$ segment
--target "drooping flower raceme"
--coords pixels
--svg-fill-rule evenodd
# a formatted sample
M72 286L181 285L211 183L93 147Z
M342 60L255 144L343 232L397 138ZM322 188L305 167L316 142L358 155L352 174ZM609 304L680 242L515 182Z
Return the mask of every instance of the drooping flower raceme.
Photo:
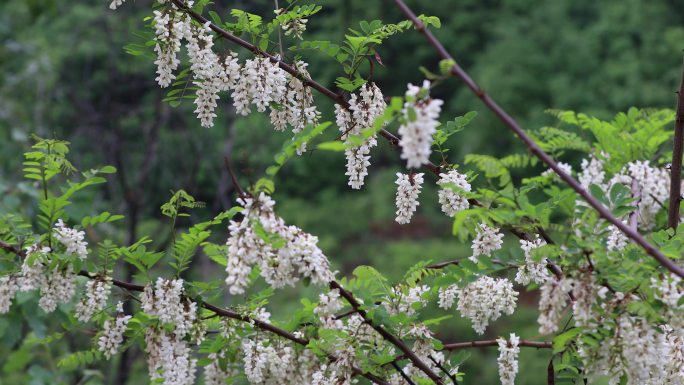
M531 282L542 284L548 280L550 276L545 263L541 262L536 262L532 255L532 251L545 245L547 243L537 235L535 239L530 241L522 239L520 241L521 248L524 253L525 261L524 265L519 266L515 279L515 281L523 285L527 285Z
M188 16L174 11L164 10L154 10L155 39L155 51L157 55L155 62L157 66L157 75L156 80L161 87L168 87L176 77L174 73L180 63L177 54L181 48L181 42L182 38L191 35L190 28L190 22Z
M18 288L15 277L11 276L4 276L0 278L0 315L8 312L11 306L12 300Z
M169 333L163 329L147 328L145 335L146 351L148 355L148 371L153 383L158 380L164 385L192 385L195 380L195 371L197 360L190 357L191 350L188 346L186 341L174 333Z
M542 334L550 334L559 330L559 323L563 315L563 311L567 304L568 294L571 289L571 282L562 278L560 280L554 279L547 279L540 289L541 293L539 304L539 313L538 322L540 326L538 331Z
M477 234L471 245L473 252L472 256L470 258L472 261L477 263L477 257L481 255L490 256L492 252L500 249L503 243L503 234L501 233L499 228L489 226L483 223L480 223L477 228Z
M429 164L429 159L433 138L436 128L439 124L438 119L443 100L429 98L430 81L424 80L422 87L416 86L409 84L405 97L405 103L402 111L403 121L397 132L401 137L399 144L402 149L401 158L407 160L407 168L418 168L425 164Z
M383 114L386 106L382 93L375 83L368 83L363 85L357 94L352 94L348 110L336 104L336 123L342 133L341 137L349 147L345 151L347 162L347 170L345 174L349 177L348 185L354 189L359 189L363 186L365 177L368 173L367 169L370 164L370 149L377 145L376 135L372 135L364 140L359 144L352 145L349 138L353 136L361 135L366 128L373 127L376 118Z
M397 186L396 201L396 222L400 224L405 224L409 223L419 203L418 199L423 182L423 173L411 174L409 175L401 173L397 173L397 178L396 182Z
M280 68L278 64L272 61L267 57L257 57L255 58L246 60L232 96L237 112L243 115L248 115L251 111L249 104L255 104L258 112L264 112L271 102L277 102L281 100L287 89L287 83L286 72Z
M457 212L468 209L469 203L466 197L461 195L459 191L455 191L454 187L466 192L471 192L471 186L468 182L465 175L461 174L455 170L451 170L446 173L440 173L440 178L437 183L441 188L438 193L439 198L439 202L444 213L451 217L453 217Z
M654 167L650 165L650 161L635 161L627 164L619 174L614 175L608 184L608 190L616 183L620 183L631 188L632 184L636 183L639 192L640 198L638 202L638 223L641 228L650 229L655 223L655 217L657 213L661 208L661 202L666 201L669 197L670 182L669 173L665 168Z
M196 318L197 308L197 304L193 301L185 297L185 293L182 279L169 280L159 277L154 286L150 285L146 286L140 298L142 310L146 313L159 318L160 322L173 326L173 333L180 338L184 337L191 329Z
M255 198L249 197L238 198L238 202L244 207L242 222L231 221L229 225L230 234L227 241L228 253L226 282L232 294L241 294L248 285L248 276L253 265L259 265L262 277L274 288L280 288L287 285L292 286L302 277L310 278L314 284L325 285L333 279L328 260L317 245L318 238L305 232L294 226L287 226L282 219L276 215L273 209L275 202L264 192ZM255 232L255 226L274 237L275 242L268 242Z
M83 322L89 321L95 313L101 311L105 308L111 288L111 280L108 276L103 279L92 279L87 282L84 295L80 302L76 306L76 315L79 320Z
M102 352L108 361L118 350L124 339L124 333L127 327L128 322L132 317L129 315L119 314L113 319L108 319L104 321L102 334L98 340L98 350Z
M84 241L85 233L84 231L80 231L67 227L61 219L59 219L54 228L54 236L56 240L66 247L66 253L77 255L81 260L85 260L87 257L87 242Z
M515 309L518 293L513 289L513 285L508 279L502 278L494 278L487 276L482 276L476 281L469 284L464 289L455 289L458 299L457 308L462 317L470 319L474 330L479 334L483 334L490 322L496 320L504 313L509 315L513 313Z
M39 305L46 313L50 313L54 311L59 303L66 303L70 301L75 291L75 275L70 267L63 270L58 268L48 272L46 277L41 280Z
M500 380L502 385L514 385L515 380L518 370L519 339L520 338L513 333L511 333L509 339L499 338L497 339L499 354L497 361L499 369Z

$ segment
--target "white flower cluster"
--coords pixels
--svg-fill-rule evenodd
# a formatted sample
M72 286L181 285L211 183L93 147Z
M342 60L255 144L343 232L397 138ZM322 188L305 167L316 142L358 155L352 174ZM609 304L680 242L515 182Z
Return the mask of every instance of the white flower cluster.
M569 164L562 162L558 162L558 165L561 170L565 173L569 175L572 175L572 166ZM560 179L560 177L558 177L556 173L553 169L549 168L540 175L547 177L552 177Z
M240 78L233 94L234 104L238 113L245 115L249 114L251 110L249 106L250 103L254 104L258 112L265 112L270 103L280 101L286 91L287 80L285 71L280 68L278 64L267 57L259 57L246 60L242 70Z
M87 242L84 241L85 232L72 229L66 226L60 218L54 228L54 236L56 240L66 247L66 253L77 255L81 260L85 260L87 257Z
M562 278L559 280L553 279L549 279L544 282L540 288L539 314L538 319L540 334L550 334L558 331L559 323L563 316L563 311L566 307L568 299L568 294L571 289L571 281Z
M4 276L0 278L0 314L4 314L8 312L11 306L12 300L16 292L18 287L16 282L16 278L12 276Z
M196 319L197 308L197 304L184 296L185 293L182 279L169 280L159 277L154 286L150 285L146 286L140 297L142 310L149 315L158 317L160 322L174 326L173 333L176 337L181 338L190 332Z
M598 294L598 290L594 276L589 269L583 269L577 276L570 280L572 284L572 293L574 297L573 306L573 318L577 327L593 325L597 317L593 309Z
M668 319L669 323L675 328L684 330L684 317L681 316L684 312L684 304L682 304L681 300L684 295L684 289L681 278L673 274L667 274L660 279L652 279L651 286L654 290L656 299L657 299L666 305L666 310L665 315Z
M492 252L498 250L502 247L504 235L501 233L499 228L489 226L483 223L478 225L475 239L473 241L471 246L473 253L470 259L477 264L478 260L477 257L481 255L490 256Z
M519 337L512 332L509 339L499 338L497 339L499 354L497 360L500 379L502 385L514 385L515 379L518 372L518 355L520 350L519 346Z
M581 163L581 171L578 175L578 180L584 189L588 189L591 184L595 184L602 187L604 186L605 173L604 168L604 164L607 157L606 153L602 153L600 158L591 153L589 160L583 159Z
M462 317L470 319L473 329L479 334L483 334L490 322L496 320L504 313L509 315L514 313L518 294L513 288L513 284L507 279L503 278L494 278L487 276L482 276L477 280L469 284L464 289L452 288L458 298L457 308ZM440 295L440 302L446 305L450 302L447 300L443 300L444 295Z
M608 185L608 189L616 183L621 183L631 188L633 181L636 181L639 191L641 192L638 204L638 220L639 226L645 229L649 229L655 224L655 217L657 213L661 208L660 204L668 199L670 184L669 172L663 168L652 167L648 161L635 161L627 164L623 169L621 173L613 176Z
M416 356L432 370L439 373L441 370L434 361L445 367L445 357L443 353L435 350L431 331L423 324L417 324L409 329L408 336L415 338L412 349ZM410 377L417 377L428 380L423 371L414 366L410 361L403 369L404 373ZM458 368L448 370L450 374L454 374L458 372Z
M405 314L410 316L416 313L416 307L421 308L427 305L427 301L422 296L431 289L426 285L411 287L405 292L402 291L400 287L392 287L392 294L383 304L387 311L391 314Z
M525 264L520 266L519 267L515 279L515 281L523 285L527 285L531 282L542 284L550 279L550 275L544 262L536 262L531 254L532 250L533 250L546 245L546 242L537 235L535 239L531 241L521 239L520 244L525 256Z
M109 6L109 7L111 10L115 10L124 3L125 0L112 0L112 1Z
M301 17L287 17L280 25L286 36L292 35L302 40L302 35L306 28L306 24L308 21L308 19ZM274 12L278 17L288 11L284 8L274 10Z
M620 229L613 225L609 225L609 231L608 236L606 240L606 247L608 251L622 251L626 247L629 242L629 239Z
M608 376L610 385L620 384L623 376L627 378L626 385L682 384L682 336L668 326L664 326L662 332L653 327L644 319L622 314L616 321L610 336L601 342L598 348L580 346L579 351L589 377Z
M443 309L446 310L450 309L456 301L459 290L458 286L454 285L451 285L445 288L439 288L438 295L438 306Z
M17 277L17 282L18 290L24 292L39 288L44 281L44 268L40 261L44 256L48 255L52 250L48 247L40 247L37 243L25 249L25 256L21 270Z
M438 193L439 201L442 211L449 216L452 217L458 212L469 208L469 203L467 199L452 188L455 187L466 192L471 192L471 186L468 182L465 175L459 173L455 170L452 170L447 173L439 173L440 178L437 183L441 188Z
M366 83L361 88L358 94L352 94L349 104L349 110L337 105L335 106L336 123L342 133L341 137L350 148L345 149L345 154L347 161L347 170L345 174L349 177L349 185L353 189L359 189L363 186L365 178L368 174L367 169L370 164L370 149L378 144L375 134L366 139L359 145L352 146L349 140L350 136L361 135L365 129L374 126L375 119L383 114L386 106L382 93L375 83Z
M123 342L124 336L123 336L129 321L132 317L130 315L118 314L114 320L109 319L104 322L102 334L98 340L98 350L102 352L108 361L118 351L119 347Z
M305 86L301 79L287 74L286 90L278 102L279 108L272 108L270 114L271 121L274 127L278 131L284 131L288 123L292 128L292 132L296 134L300 132L308 125L316 125L320 117L320 113L314 103L311 87ZM307 68L308 64L300 60L294 63L294 66L302 78L306 79L310 78ZM300 154L305 151L305 146L296 150Z
M439 123L438 121L439 115L443 101L438 99L431 99L429 96L430 82L426 79L421 87L409 84L405 97L405 102L402 112L403 118L403 122L397 131L401 137L399 144L402 149L401 158L407 160L407 168L418 168L425 164L428 164L433 140L433 136Z
M105 308L111 288L111 278L106 277L103 279L94 279L90 280L86 283L85 294L76 306L76 316L80 321L85 322L89 321L95 313L101 311Z
M208 358L211 362L204 367L204 381L205 385L225 385L230 377L236 374L231 371L221 368L221 359L225 358L225 354L223 350L219 353L212 353L208 355Z
M397 173L397 179L395 183L397 184L396 203L396 222L400 224L405 224L409 223L419 203L418 199L424 179L423 178L424 173L410 174Z
M180 63L177 54L181 48L181 42L182 38L191 36L191 25L188 16L176 11L164 10L154 10L155 39L155 51L157 55L155 62L157 66L157 75L156 80L161 87L168 87L176 77L173 72L175 71Z
M289 346L282 346L276 349L274 346L267 345L262 341L256 341L249 339L243 339L242 346L245 374L250 384L269 385L278 385L283 383L284 379L288 379L288 373L293 365L294 353L293 349Z
M196 359L191 358L191 349L187 346L187 342L174 333L170 333L162 329L160 330L151 328L146 330L145 337L146 348L145 349L148 355L148 368L150 377L153 383L160 383L164 385L192 385L195 379Z
M342 326L342 321L336 319L336 313L344 307L344 305L340 298L339 289L332 289L326 294L322 292L319 296L319 303L314 310L314 314L318 315L319 318L324 327L330 329L340 329Z
M314 284L325 285L333 279L333 274L330 270L328 259L317 246L318 238L303 231L295 226L287 226L281 218L272 210L275 203L265 192L255 198L247 197L237 199L244 209L242 213L244 217L241 222L231 221L229 225L230 234L227 241L228 251L226 283L229 287L231 294L242 294L249 283L248 276L253 265L258 264L263 278L274 288L280 288L287 285L292 286L302 277L310 278ZM272 239L263 239L255 229L256 225Z
M66 303L70 301L75 291L75 275L70 267L63 270L58 269L48 272L48 276L42 276L40 284L40 296L39 305L46 313L50 313L54 311L59 303Z

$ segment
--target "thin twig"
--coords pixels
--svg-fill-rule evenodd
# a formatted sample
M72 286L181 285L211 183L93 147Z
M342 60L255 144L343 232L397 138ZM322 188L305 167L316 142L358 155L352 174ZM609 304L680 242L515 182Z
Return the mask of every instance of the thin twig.
M450 343L443 345L443 350L449 351L462 349L467 348L474 348L489 347L498 346L498 342L495 338L491 340L485 340L473 341ZM542 349L548 349L552 348L552 342L524 340L520 340L518 346L522 347L526 347Z
M444 373L445 373L448 378L452 381L454 385L458 385L458 382L455 375L453 374L431 355L429 355L430 360Z
M635 200L632 205L636 208L630 214L629 218L629 222L630 226L634 231L638 231L638 212L639 214L638 206L641 199L641 193L639 185L637 180L633 178L631 187L632 191L632 196Z
M677 275L684 278L684 269L666 256L649 242L640 234L611 214L609 210L605 207L585 189L571 176L561 169L556 161L540 148L530 136L526 134L516 121L491 98L457 63L452 66L450 71L451 75L462 80L471 91L512 131L525 143L529 151L552 169L562 180L579 194L603 218L613 224L663 266ZM453 58L439 41L407 5L401 0L395 0L396 5L414 24L416 28L434 48L443 60L453 60Z
M684 63L682 69L682 77L677 95L677 104L674 131L674 139L672 159L670 172L671 176L668 216L668 227L676 229L679 223L680 211L682 173L682 159L684 148Z
M416 385L414 381L399 367L396 361L392 361L391 363L392 365L406 382L411 385Z

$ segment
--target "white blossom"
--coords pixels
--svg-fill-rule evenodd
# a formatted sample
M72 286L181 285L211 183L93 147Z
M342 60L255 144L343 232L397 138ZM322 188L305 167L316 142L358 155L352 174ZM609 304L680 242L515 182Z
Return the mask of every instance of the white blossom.
M145 349L148 354L148 369L152 381L161 380L162 385L190 385L194 383L195 377L196 359L190 358L191 351L186 341L174 333L169 333L163 330L157 330L153 328L146 329L145 337L146 347Z
M159 277L154 286L149 285L145 287L142 295L140 296L141 306L144 312L152 316L157 316L162 323L174 326L174 334L182 339L191 329L196 318L197 304L185 297L185 293L182 279L169 280Z
M280 68L278 64L267 57L259 57L246 60L242 69L239 80L232 95L237 112L243 115L247 115L250 111L249 103L256 104L257 111L264 112L271 102L278 102L283 96L286 91L287 80L285 71Z
M382 93L375 83L365 83L357 94L352 94L349 103L349 110L337 105L335 106L336 122L342 134L341 137L349 147L344 150L347 161L347 170L345 174L349 177L348 185L354 189L359 189L363 186L365 178L368 174L367 169L370 164L370 150L377 145L376 135L372 135L359 144L352 145L349 137L361 135L366 128L373 127L376 119L383 114L386 106Z
M427 305L427 301L422 296L431 289L426 285L421 285L410 288L404 293L399 287L392 287L392 294L388 300L383 303L384 306L390 314L402 314L413 315L416 311L416 307L421 308Z
M289 368L293 364L294 354L294 350L289 346L282 346L276 349L274 346L267 345L262 341L256 341L249 339L245 339L242 343L243 358L245 366L244 371L248 381L252 384L276 385L281 384L288 374Z
M589 160L583 159L581 163L581 171L578 175L578 180L584 189L588 189L591 184L595 184L602 187L604 186L605 173L604 169L604 164L607 157L606 153L602 153L600 158L591 153Z
M519 337L512 332L509 339L499 338L497 339L499 354L497 360L499 371L500 380L502 385L513 385L518 371L518 355L520 350L518 345L519 343Z
M54 311L59 303L65 303L70 301L75 291L75 275L72 270L69 268L64 270L56 269L48 273L44 280L42 280L40 288L40 296L39 305L46 313L50 313Z
M474 330L479 334L483 334L490 321L495 321L504 313L509 315L513 313L515 309L518 293L513 289L513 285L508 279L502 278L494 278L487 276L482 276L477 280L469 284L464 289L456 289L458 300L457 308L462 317L470 319Z
M532 251L545 245L547 243L537 235L535 239L531 241L521 239L520 242L521 248L524 253L525 261L524 265L519 266L515 279L515 281L523 285L527 285L531 282L542 284L551 278L545 263L536 261L532 255Z
M569 164L562 162L558 162L559 167L565 174L572 175L572 166ZM560 178L556 176L556 172L552 169L550 168L548 169L542 173L542 176L551 177L555 177Z
M438 292L438 306L443 309L447 310L452 307L457 297L459 290L458 286L454 285L451 285L445 288L440 288Z
M336 313L344 307L344 305L340 298L339 289L332 289L326 294L323 293L319 295L319 302L317 306L314 310L314 314L318 315L321 322L327 329L340 329L342 326L342 321L336 319Z
M595 320L596 316L593 309L598 291L594 276L589 269L584 269L575 277L570 281L572 285L572 292L574 299L573 304L573 317L576 326L589 326L591 322Z
M212 353L208 355L208 359L212 361L204 367L204 381L205 385L224 385L228 382L226 381L231 377L231 373L221 367L220 363L220 359L226 355L222 352L218 353Z
M439 174L440 178L437 183L441 188L438 193L439 201L443 212L449 216L452 217L458 212L469 208L469 203L466 197L456 191L451 187L455 187L466 192L471 192L471 186L467 181L465 175L459 173L455 170L451 170L448 172Z
M608 236L606 240L606 247L608 251L622 251L626 247L629 242L629 238L617 227L613 225L609 225L609 231Z
M396 182L397 186L396 199L396 222L400 224L405 224L409 223L419 203L418 199L424 179L423 178L424 173L411 174L409 175L401 173L397 173L397 178Z
M95 313L104 309L111 289L111 279L107 277L104 279L96 279L90 280L86 283L85 294L76 306L76 315L79 320L83 322L89 321Z
M302 34L306 29L307 18L299 17L287 17L281 22L280 26L286 36L292 35L302 40ZM274 10L274 13L278 16L285 14L287 10L284 8Z
M44 267L40 260L44 256L50 253L51 249L48 247L40 247L37 243L25 249L25 257L23 261L21 270L17 277L18 290L24 292L39 288L43 285L46 278L44 272Z
M503 239L504 235L501 233L499 228L489 226L483 223L480 223L477 228L477 234L471 245L473 252L472 256L470 258L473 262L477 263L477 257L481 255L490 256L492 252L500 249L503 243Z
M87 257L87 242L84 241L85 233L84 231L79 231L67 227L61 219L59 219L54 228L54 236L56 240L66 247L66 253L77 255L81 260L85 260Z
M0 314L7 313L10 309L13 297L18 288L16 278L12 276L9 275L0 277Z
M443 100L429 98L430 81L424 80L422 87L416 86L409 84L405 97L405 103L402 111L403 121L397 132L401 137L399 144L402 149L401 158L407 160L407 168L418 168L423 165L429 163L429 159L433 138L436 128L439 124L438 119Z
M554 279L549 279L544 282L540 288L541 294L539 304L539 311L538 322L540 326L538 331L542 334L550 334L559 330L559 323L563 316L563 311L567 305L568 297L568 293L571 289L569 280L563 279L558 280Z
M104 321L102 334L98 340L98 350L104 353L105 358L108 360L117 352L124 339L124 333L127 327L128 322L132 317L128 315L119 314L115 319L108 319Z
M638 204L638 222L639 226L645 229L650 229L655 223L655 217L658 211L661 210L661 204L669 198L670 179L668 170L664 168L652 167L649 161L635 161L629 163L623 167L621 173L614 175L609 182L606 191L610 190L614 184L619 183L631 188L633 183L636 182L640 197Z
M111 10L115 10L123 4L125 0L112 0L109 6L109 7Z
M155 40L155 51L157 55L155 62L157 66L157 75L156 80L161 87L168 87L176 77L173 73L177 68L180 63L177 54L181 48L181 39L186 35L190 35L190 24L187 16L174 12L154 10Z

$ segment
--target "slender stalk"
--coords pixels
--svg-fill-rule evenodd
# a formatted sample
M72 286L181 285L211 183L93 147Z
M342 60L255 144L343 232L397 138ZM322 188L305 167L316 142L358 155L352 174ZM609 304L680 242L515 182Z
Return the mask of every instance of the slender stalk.
M679 223L680 211L682 173L682 159L684 148L684 63L682 69L682 77L677 95L677 100L676 115L674 129L674 140L671 167L671 177L668 216L668 227L676 229Z
M659 263L673 273L684 278L684 269L666 256L649 242L640 234L611 214L609 210L605 207L585 189L571 176L561 169L557 162L539 147L530 136L526 134L516 121L491 98L457 63L451 67L450 74L462 80L466 85L504 124L508 128L525 143L531 153L540 159L548 166L568 185L574 190L603 218L614 225L644 250ZM396 5L414 24L416 28L437 52L439 57L445 60L454 60L441 43L424 24L402 0L395 0Z
M472 341L452 343L444 344L443 350L450 351L454 350L458 350L466 348L472 348L491 347L498 346L498 343L496 339L486 340ZM518 346L542 349L552 349L552 343L543 341L520 340Z

